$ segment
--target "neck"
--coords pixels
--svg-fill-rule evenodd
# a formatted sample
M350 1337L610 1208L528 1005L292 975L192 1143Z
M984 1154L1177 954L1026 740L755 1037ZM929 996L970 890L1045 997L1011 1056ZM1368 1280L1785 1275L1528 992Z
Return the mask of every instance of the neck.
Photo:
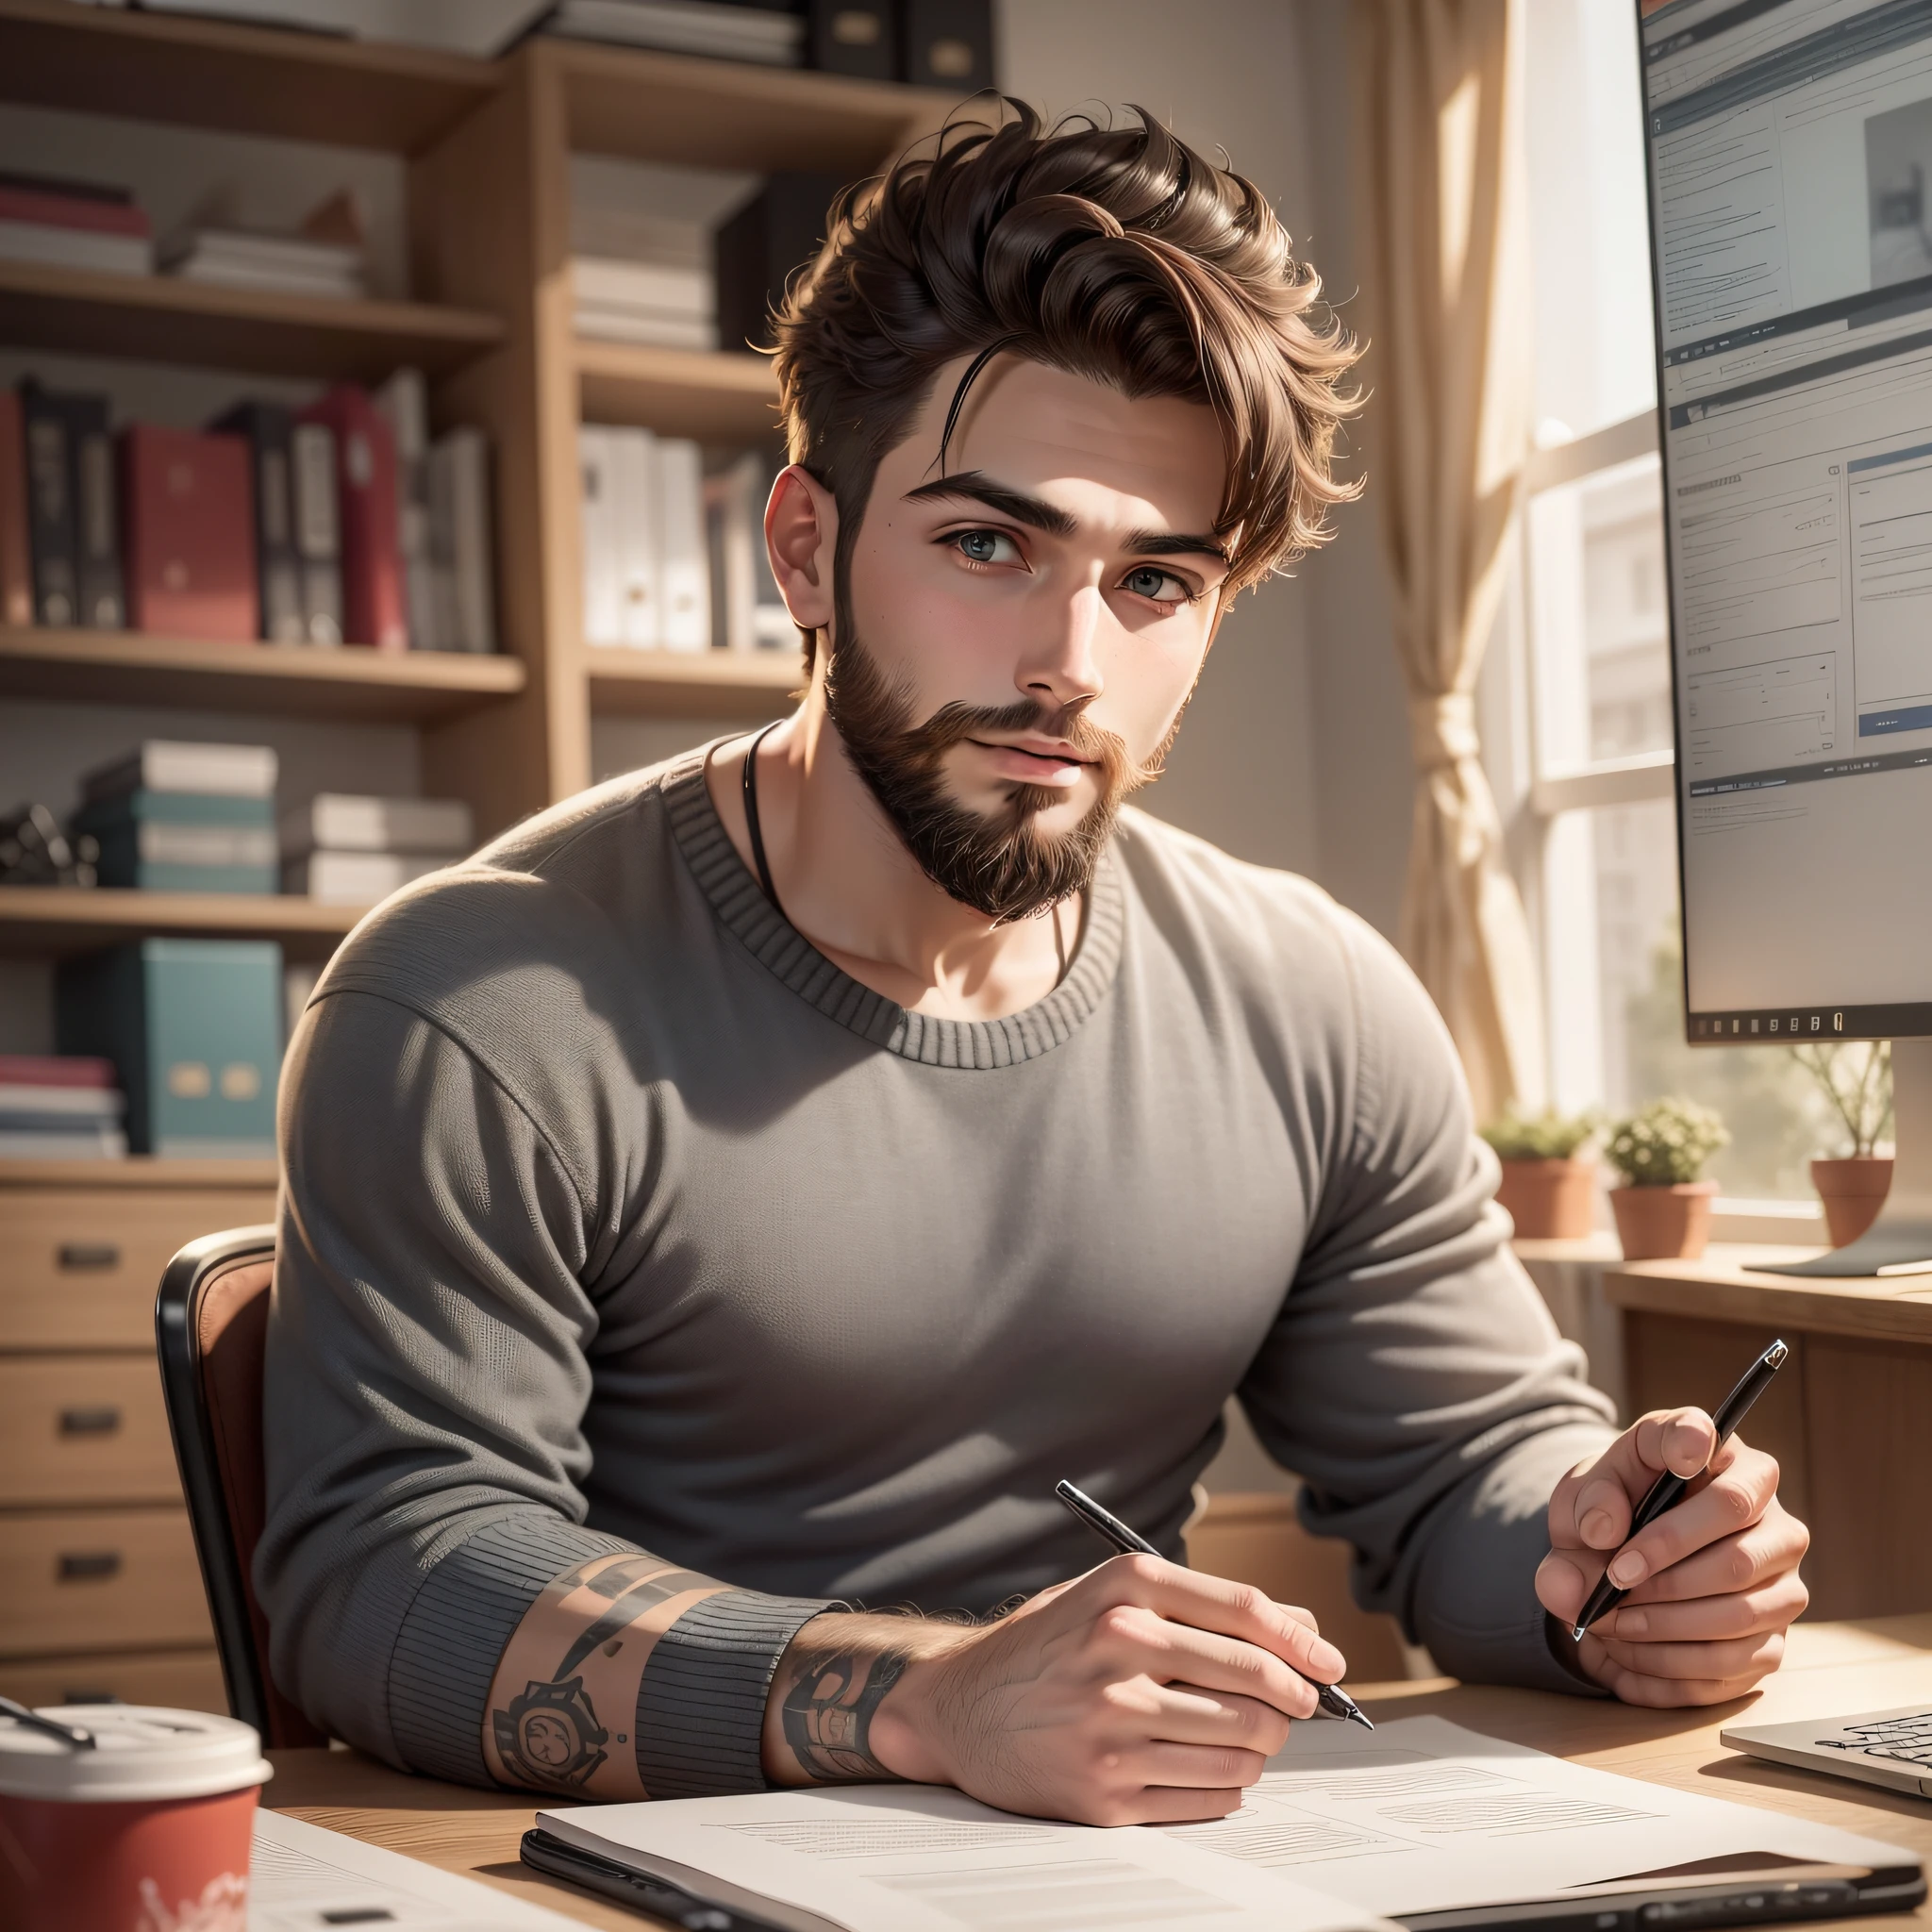
M847 757L824 702L824 654L819 653L809 689L798 711L765 738L757 757L760 827L774 883L788 920L820 951L859 982L910 1009L937 1017L981 1020L1003 1017L1033 1004L1057 985L1075 949L1082 908L1073 900L1037 917L1000 926L946 894L926 877ZM749 739L730 741L714 752L707 775L712 800L741 858L753 865L740 782Z

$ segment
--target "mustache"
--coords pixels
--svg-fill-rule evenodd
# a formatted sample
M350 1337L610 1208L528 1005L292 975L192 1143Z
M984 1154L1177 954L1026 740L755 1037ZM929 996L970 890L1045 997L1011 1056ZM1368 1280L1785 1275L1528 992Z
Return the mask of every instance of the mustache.
M1136 763L1120 735L1096 724L1086 713L1089 701L1084 699L1058 708L1024 700L1000 708L974 707L958 700L948 702L922 724L903 730L899 740L908 753L932 761L958 743L991 734L1029 732L1069 744L1075 758L1097 768L1108 791L1122 783L1133 791L1160 775L1170 737L1145 763ZM1049 788L1024 787L1026 792L1041 791L1042 803L1057 802L1059 795Z

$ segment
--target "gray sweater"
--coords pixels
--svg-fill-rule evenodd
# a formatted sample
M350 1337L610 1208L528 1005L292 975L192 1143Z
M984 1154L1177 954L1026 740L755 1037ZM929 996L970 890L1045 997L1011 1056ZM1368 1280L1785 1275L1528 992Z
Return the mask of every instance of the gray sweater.
M299 1026L282 1092L286 1186L266 1369L268 1524L256 1564L277 1683L324 1728L403 1767L480 1784L484 1702L502 1646L546 1582L589 1556L636 1546L733 1586L687 1612L650 1655L634 1732L644 1787L660 1797L757 1789L764 1694L791 1633L828 1603L977 1612L1087 1569L1104 1554L1051 1496L1071 1476L1173 1555L1234 1391L1271 1454L1302 1476L1305 1521L1355 1545L1357 1589L1458 1675L1577 1689L1548 1650L1531 1585L1557 1478L1607 1439L1607 1411L1511 1256L1452 1048L1425 995L1380 938L1302 879L1247 865L1137 811L1125 814L1097 876L1077 957L1057 991L1009 1019L964 1023L912 1014L841 974L766 903L723 830L696 752L572 800L385 905L338 952Z

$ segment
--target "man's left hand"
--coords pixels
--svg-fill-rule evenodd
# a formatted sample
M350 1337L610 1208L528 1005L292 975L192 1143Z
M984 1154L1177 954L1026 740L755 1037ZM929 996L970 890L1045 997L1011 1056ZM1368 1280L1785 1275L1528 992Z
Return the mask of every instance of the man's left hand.
M1779 1665L1787 1629L1807 1604L1807 1591L1798 1574L1809 1533L1777 1500L1777 1462L1734 1436L1719 1449L1711 1418L1699 1409L1687 1408L1646 1414L1604 1452L1565 1475L1552 1498L1548 1520L1551 1549L1536 1574L1539 1601L1568 1629L1608 1564L1612 1582L1628 1589L1624 1603L1597 1622L1576 1646L1582 1669L1627 1704L1658 1707L1712 1704L1739 1697ZM1632 1539L1629 1526L1637 1505L1664 1469L1697 1479L1677 1505Z

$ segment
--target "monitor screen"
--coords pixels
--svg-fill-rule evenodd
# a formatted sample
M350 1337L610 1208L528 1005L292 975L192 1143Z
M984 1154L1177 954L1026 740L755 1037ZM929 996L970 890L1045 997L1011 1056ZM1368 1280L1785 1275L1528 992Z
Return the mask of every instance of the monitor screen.
M1932 0L1640 0L1672 624L1688 1037L1693 1044L1932 1034Z

